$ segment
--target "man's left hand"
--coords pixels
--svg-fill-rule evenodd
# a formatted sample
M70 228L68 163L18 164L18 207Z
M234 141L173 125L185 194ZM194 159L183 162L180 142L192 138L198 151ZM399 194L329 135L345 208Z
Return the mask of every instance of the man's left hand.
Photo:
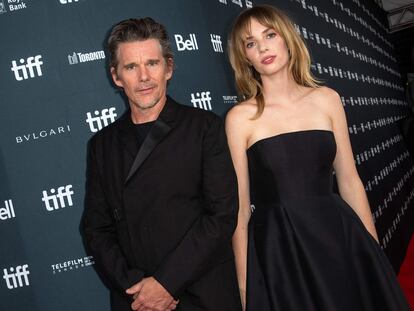
M152 277L148 277L143 279L138 283L126 290L126 293L132 295L134 300L131 306L132 310L141 311L145 310L158 311L175 310L178 301L174 301L174 299L169 293L156 279Z

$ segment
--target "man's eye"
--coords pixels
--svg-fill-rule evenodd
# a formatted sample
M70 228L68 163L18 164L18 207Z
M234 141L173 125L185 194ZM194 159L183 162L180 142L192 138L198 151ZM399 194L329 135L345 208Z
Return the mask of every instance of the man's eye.
M149 67L150 66L154 66L158 64L160 62L156 61L152 61L148 62Z

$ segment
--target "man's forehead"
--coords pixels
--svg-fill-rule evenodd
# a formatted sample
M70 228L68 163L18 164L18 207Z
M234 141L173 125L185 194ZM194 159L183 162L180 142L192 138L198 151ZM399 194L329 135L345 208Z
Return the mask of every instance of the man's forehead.
M145 40L139 40L127 42L120 43L118 47L118 56L132 56L134 55L146 58L152 58L162 56L162 48L159 40L155 39L149 39Z

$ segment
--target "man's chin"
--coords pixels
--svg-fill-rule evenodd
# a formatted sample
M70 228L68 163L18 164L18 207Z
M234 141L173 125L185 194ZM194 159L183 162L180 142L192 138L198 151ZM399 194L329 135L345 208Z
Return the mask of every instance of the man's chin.
M142 110L147 110L152 108L156 106L160 101L160 99L158 99L154 100L145 102L140 102L138 103L138 107Z

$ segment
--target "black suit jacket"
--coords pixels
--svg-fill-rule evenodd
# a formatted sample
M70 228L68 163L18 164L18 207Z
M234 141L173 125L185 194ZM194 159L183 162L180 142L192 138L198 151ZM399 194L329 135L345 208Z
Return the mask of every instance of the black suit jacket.
M144 278L153 275L180 302L178 310L240 310L240 305L231 242L231 238L236 225L238 205L236 176L233 168L221 119L213 113L177 104L168 96L166 104L139 150L129 110L115 122L102 130L92 138L89 145L88 157L85 208L82 225L86 243L111 285L113 310L130 310L130 302L124 290Z

